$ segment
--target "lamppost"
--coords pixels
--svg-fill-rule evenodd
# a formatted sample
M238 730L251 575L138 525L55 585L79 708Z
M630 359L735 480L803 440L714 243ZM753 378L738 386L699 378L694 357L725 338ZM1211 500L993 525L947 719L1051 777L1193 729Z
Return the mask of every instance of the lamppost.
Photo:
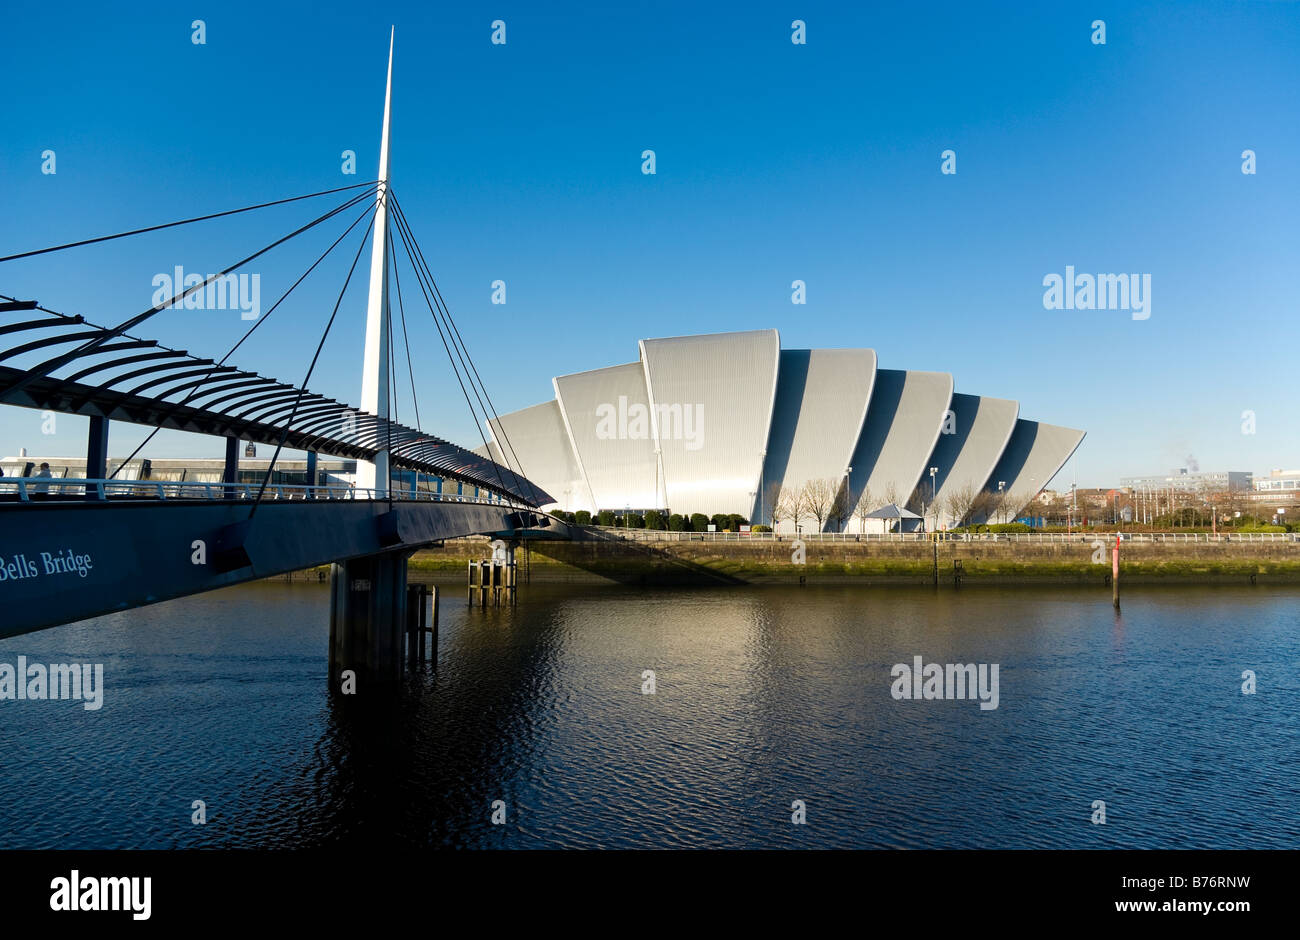
M1005 481L998 481L998 495L999 499L998 504L998 516L1000 521L1005 521L1005 508L1003 504L1003 493L1005 485Z
M760 504L759 523L766 524L765 511L765 466L766 450L759 451L760 465L760 471L759 496Z
M845 484L844 511L848 517L844 521L843 529L846 533L851 522L855 507L855 504L851 504L852 495L851 474L853 469L850 464L845 471Z
M932 486L931 505L933 508L936 498L936 476L938 468L936 467L929 467L929 474ZM935 530L938 530L938 512L936 508Z
M661 500L660 493L662 477L662 463L661 450L656 440L656 445L654 449L656 473L655 490L655 502L665 504L662 508L667 509L666 487ZM665 518L667 517L667 513L665 513Z

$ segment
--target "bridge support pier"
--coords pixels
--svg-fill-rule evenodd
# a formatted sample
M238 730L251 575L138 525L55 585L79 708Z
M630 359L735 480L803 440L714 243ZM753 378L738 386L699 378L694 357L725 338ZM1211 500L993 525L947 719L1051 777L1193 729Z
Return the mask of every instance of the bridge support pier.
M318 483L317 458L317 451L308 451L306 461L306 474L305 483L309 488L306 492L306 499L315 499L315 487Z
M331 576L330 654L330 687L337 692L344 689L344 671L355 673L355 690L358 695L374 687L391 687L400 682L407 624L407 561L410 553L398 551L367 556L334 563Z
M235 437L226 437L222 481L226 484L234 484L238 482L238 451L239 439ZM224 494L226 499L233 499L237 497L233 486L227 486Z
M106 416L90 416L89 421L87 446L86 479L105 479L107 475L107 455L109 422ZM87 484L85 490L86 497L93 498L98 496L94 484Z

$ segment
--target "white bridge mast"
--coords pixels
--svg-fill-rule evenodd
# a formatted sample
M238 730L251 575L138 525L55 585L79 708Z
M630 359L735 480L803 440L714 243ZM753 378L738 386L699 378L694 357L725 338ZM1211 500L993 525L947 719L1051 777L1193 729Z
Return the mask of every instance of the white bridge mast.
M385 420L389 419L389 387L390 365L388 298L387 231L393 41L395 34L395 26L390 36L390 50L382 130L371 261L360 408ZM389 456L381 431L380 448L372 461L357 460L357 488L376 490L375 497L386 498L389 482Z

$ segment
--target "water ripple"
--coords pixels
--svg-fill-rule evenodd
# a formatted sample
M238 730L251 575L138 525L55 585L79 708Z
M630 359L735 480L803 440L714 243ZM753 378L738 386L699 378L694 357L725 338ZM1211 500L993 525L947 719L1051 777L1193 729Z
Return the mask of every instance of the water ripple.
M106 705L92 713L71 702L0 702L4 784L0 789L0 847L225 847L338 845L443 847L1094 848L1298 848L1300 592L1282 589L1195 588L1131 590L1120 618L1099 590L790 588L661 592L615 588L528 587L516 609L467 610L446 592L436 661L413 675L402 699L374 711L338 707L325 690L328 594L318 585L256 584L0 642L0 662L103 662ZM917 655L936 663L999 663L1000 708L982 712L974 701L894 701L889 668ZM1244 669L1256 671L1258 694L1240 694ZM1090 822L1096 799L1106 802L1106 826ZM191 822L195 799L206 803L206 825ZM655 672L655 695L641 694L644 671ZM795 800L803 803L808 825L792 825ZM491 824L496 800L506 807L505 825Z

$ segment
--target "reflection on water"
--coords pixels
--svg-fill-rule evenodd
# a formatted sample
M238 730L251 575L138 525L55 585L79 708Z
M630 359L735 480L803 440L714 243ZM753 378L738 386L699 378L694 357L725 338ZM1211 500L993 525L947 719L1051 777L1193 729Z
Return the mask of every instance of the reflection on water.
M411 677L407 695L385 703L337 702L325 690L328 596L318 585L256 584L0 642L0 662L103 662L105 707L90 713L74 702L0 701L0 847L131 847L391 845L478 847L1298 847L1300 591L1262 588L1128 589L1120 615L1105 591L1065 588L930 590L832 587L668 591L531 586L516 609L465 610L454 588L443 604L437 662ZM894 701L889 668L919 655L928 663L1000 663L1000 707L982 712L975 701ZM1244 669L1256 670L1259 694L1240 694ZM1091 803L1106 801L1107 825L1090 824ZM805 801L808 825L791 825L793 800ZM207 825L191 824L194 800L207 803ZM495 800L506 804L506 825L489 824ZM656 672L656 695L640 694L646 669Z

